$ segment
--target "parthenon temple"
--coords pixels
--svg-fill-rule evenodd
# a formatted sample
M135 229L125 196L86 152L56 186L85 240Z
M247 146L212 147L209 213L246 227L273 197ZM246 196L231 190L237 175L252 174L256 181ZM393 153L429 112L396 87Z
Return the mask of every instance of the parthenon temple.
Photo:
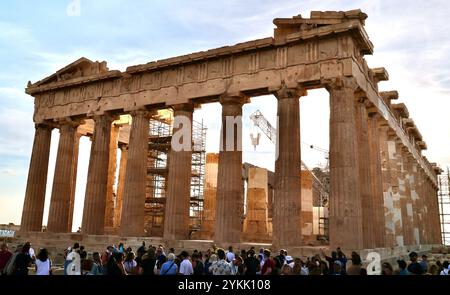
M399 97L398 91L379 91L379 83L390 79L386 68L370 68L363 56L372 54L374 48L364 28L367 15L359 10L345 11L312 11L309 17L275 18L274 36L129 67L124 71L109 70L106 62L94 62L86 58L81 58L42 80L28 84L25 92L34 98L35 133L21 222L21 235L71 234L80 136L91 137L91 148L80 236L154 237L170 243L203 240L225 246L243 243L266 243L272 246L292 249L320 245L316 210L327 209L327 243L331 248L356 249L423 247L441 244L441 239L437 190L437 176L441 171L437 164L429 162L422 152L428 147L404 103L394 103ZM313 201L311 173L301 168L300 100L312 89L325 88L329 94L329 197L326 206ZM277 100L277 155L274 172L242 162L242 108L253 96L274 95ZM206 153L202 143L199 148L173 149L174 134L186 124L177 124L177 118L186 118L192 131L204 132L205 126L196 127L192 113L203 104L219 102L222 108L220 142L220 153ZM43 218L52 129L59 129L59 139L47 225L43 233ZM182 137L180 143L192 147L204 139ZM152 124L165 125L170 134L152 133ZM198 196L193 197L192 188L196 184L200 188ZM159 200L155 195L161 190L164 196ZM230 117L234 120L231 127L227 124ZM192 216L200 216L195 225ZM194 211L195 202L202 203ZM164 167L156 165L163 159Z

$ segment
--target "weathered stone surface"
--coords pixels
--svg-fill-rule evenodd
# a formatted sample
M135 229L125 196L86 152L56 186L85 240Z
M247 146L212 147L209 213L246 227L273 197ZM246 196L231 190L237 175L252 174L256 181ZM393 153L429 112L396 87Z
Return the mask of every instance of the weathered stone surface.
M110 156L111 134L111 127L114 117L106 115L96 116L94 118L95 123L93 140L91 149L88 172L88 178L85 197L82 225L82 232L88 234L100 235L104 233L105 227L105 214L106 210L108 177Z
M36 125L35 136L29 170L22 215L21 226L21 231L41 231L42 227L45 197L47 179L52 127L45 125Z
M243 191L242 168L242 148L241 144L242 128L242 106L247 98L240 96L225 96L221 98L222 112L221 145L219 156L216 205L216 217L214 241L220 245L224 244L240 242L243 223ZM234 128L226 128L226 124L227 117L235 118L237 123Z
M177 151L172 148L170 155L168 178L168 187L165 208L165 212L164 231L163 236L165 240L180 240L189 238L189 221L191 170L192 154L192 138L184 138L178 143L182 145L186 142L189 142L189 149ZM189 122L190 126L178 126L173 129L174 134L182 128L188 128L192 130L193 105L189 104L179 105L173 107L175 120L178 118L183 117Z
M299 97L306 94L305 89L290 89L284 86L275 94L278 100L277 149L277 155L275 165L275 182L272 224L273 226L272 237L274 245L285 246L300 245L302 241L301 204L301 184L300 173L301 169L300 148L300 116Z
M47 231L51 232L62 233L69 232L70 202L72 191L72 176L74 172L73 168L75 156L74 157L75 146L78 142L76 139L76 128L80 124L69 119L61 122L60 125L60 136L53 183L52 193L50 203L49 215L47 227Z
M149 122L149 112L144 110L132 111L132 123L127 163L126 166L125 179L123 195L123 204L121 216L121 220L120 235L125 236L142 236L144 231L144 215L145 193L147 170L146 161L148 146Z
M330 84L327 89L330 93L330 196L330 210L329 225L330 245L333 247L343 246L350 249L362 249L364 244L363 233L363 224L360 189L357 129L355 118L355 109L356 99L355 97L356 85L354 81L350 79L345 79L337 83Z

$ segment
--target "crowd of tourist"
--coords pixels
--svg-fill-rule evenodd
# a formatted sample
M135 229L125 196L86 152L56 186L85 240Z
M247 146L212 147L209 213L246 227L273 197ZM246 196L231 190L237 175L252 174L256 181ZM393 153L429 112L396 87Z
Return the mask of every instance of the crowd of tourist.
M367 271L360 256L357 252L352 252L349 259L339 247L328 256L323 251L319 254L304 259L294 258L284 249L275 254L269 250L261 248L257 252L254 247L236 252L231 246L226 251L214 245L204 252L195 250L191 253L182 250L177 256L173 248L166 249L163 245L154 246L150 244L147 248L144 241L141 246L134 252L131 247L127 247L123 244L108 246L104 252L93 252L90 256L84 247L78 243L66 249L64 255L64 275L111 275L115 276L128 275L367 275ZM23 245L19 245L14 253L10 252L6 244L1 244L0 257L0 275L29 275L29 269L35 267L35 275L52 275L52 262L47 249L40 249L37 256L28 241ZM398 260L394 272L394 266L386 262L381 264L381 275L449 275L449 262L437 260L431 264L426 255L422 255L420 261L417 252L409 252L409 262L402 259Z

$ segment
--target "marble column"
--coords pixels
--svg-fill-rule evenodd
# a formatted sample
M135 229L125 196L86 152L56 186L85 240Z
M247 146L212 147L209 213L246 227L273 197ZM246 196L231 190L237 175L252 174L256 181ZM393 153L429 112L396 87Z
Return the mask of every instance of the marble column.
M442 236L441 232L440 213L439 208L438 191L438 187L435 187L432 183L432 200L434 208L433 214L434 222L434 227L435 237L433 243L436 244L442 244Z
M392 180L391 173L389 156L388 139L389 127L386 121L380 119L378 128L379 134L380 156L381 160L382 178L383 202L384 210L385 232L385 239L386 247L392 247L396 246L395 227L395 211L393 205L393 201Z
M107 187L110 146L111 130L111 125L115 118L109 114L105 114L93 117L95 122L93 140L91 148L89 163L87 183L85 196L82 226L82 232L86 234L99 235L104 234L106 197Z
M168 187L165 208L165 215L163 236L165 240L184 240L189 239L190 205L191 164L192 160L192 120L194 108L191 103L172 106L174 113L174 119L173 134L170 153L170 161L168 167L168 174L167 183ZM178 134L183 135L178 138ZM190 132L182 132L187 130Z
M216 202L216 213L215 234L214 238L215 242L221 245L240 242L243 225L243 206L244 202L243 195L242 164L242 147L241 143L242 129L242 106L246 101L245 97L239 96L223 96L219 99L222 106L221 143L219 157ZM227 124L227 116L229 121L236 124Z
M128 157L128 145L126 144L120 144L119 142L119 147L121 151L119 170L116 201L114 211L114 228L117 229L120 227L121 221L121 216L123 200L123 191L125 179L126 165Z
M41 231L42 227L46 188L51 140L52 127L44 124L35 124L35 134L29 170L22 215L21 222L21 231Z
M384 209L383 186L382 180L381 149L379 140L380 136L379 131L379 125L380 115L375 111L369 111L368 124L369 152L370 180L370 184L373 207L373 216L374 228L373 226L374 244L375 247L386 247L386 241L385 222Z
M334 83L327 85L327 89L330 94L330 189L330 204L329 231L330 247L334 248L339 247L346 249L361 249L364 247L363 238L363 221L359 176L358 149L358 143L357 128L355 120L355 108L356 100L355 96L356 84L353 79L345 78Z
M299 98L307 94L305 89L288 88L285 86L274 94L278 100L277 115L278 119L277 130L277 152L275 166L274 200L272 218L272 244L276 247L301 246L302 242L302 227L303 229L301 214L302 210L301 205L301 160L300 137L300 113Z
M147 168L147 163L149 136L149 121L150 113L144 109L131 112L132 118L132 123L130 136L128 156L125 175L125 180L123 194L123 204L121 218L121 224L119 232L121 236L142 236L144 233L144 221L146 190Z
M403 164L403 169L402 178L404 189L404 200L402 206L402 212L404 209L405 214L402 213L402 219L404 229L405 245L414 245L414 230L413 209L411 191L411 187L409 179L412 172L412 166L408 159L408 155L409 151L406 147L402 146L400 152Z
M47 231L50 232L65 233L70 231L68 227L69 223L70 206L70 202L72 190L72 183L74 169L73 168L75 158L74 153L76 150L75 145L77 144L76 135L76 131L79 124L69 119L60 123L60 136L56 161L52 191L50 203L49 214L47 226Z
M373 193L371 185L372 181L370 171L371 162L370 153L368 129L368 116L365 103L366 98L358 96L358 100L355 105L355 117L357 137L357 144L359 176L359 192L361 200L362 214L363 240L364 248L375 248L374 233L374 228L377 226L373 200Z
M114 225L115 201L115 195L114 188L115 180L117 165L117 160L118 138L120 126L113 124L111 128L111 134L109 148L109 161L108 172L107 189L106 198L105 221L105 228L111 229Z
M410 181L410 186L411 198L413 213L413 235L414 245L418 245L422 242L420 240L419 221L419 209L418 196L417 189L418 189L416 184L418 176L417 169L417 165L418 165L414 157L410 154L408 154L408 160L411 164Z
M419 165L418 170L418 180L417 184L418 188L419 208L419 224L420 238L421 244L428 244L428 239L426 227L426 209L427 211L426 204L426 196L424 188L424 182L425 180L423 168Z
M74 154L73 170L72 174L71 193L70 203L68 227L69 231L72 231L73 217L75 202L76 185L77 177L78 160L79 152L79 146L81 135L80 133L76 133L75 137Z

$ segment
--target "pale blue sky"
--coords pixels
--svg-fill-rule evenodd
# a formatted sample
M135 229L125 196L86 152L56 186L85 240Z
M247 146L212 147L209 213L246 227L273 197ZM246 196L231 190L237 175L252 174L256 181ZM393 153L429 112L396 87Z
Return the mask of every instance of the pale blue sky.
M381 83L382 90L399 90L401 101L406 103L429 148L425 153L430 160L438 162L443 167L450 166L450 74L450 5L448 1L344 1L261 1L159 1L81 0L80 16L68 16L66 10L71 0L46 1L4 0L0 2L0 109L3 121L0 136L0 223L12 222L19 223L34 132L32 118L34 101L23 92L28 80L36 82L82 56L95 60L106 60L110 69L124 70L127 66L269 36L273 33L273 17L289 17L299 14L308 17L311 10L347 10L360 8L369 15L365 28L375 46L374 56L366 57L371 67L385 66L390 74L390 81ZM302 114L302 140L326 148L328 143L328 104L326 91L313 91L301 102ZM251 129L246 117L258 107L275 124L276 101L272 98L255 98L252 104L244 106L244 117L247 128L244 132L244 160L272 169L274 147L264 138L257 153L253 153L248 134ZM208 150L213 151L218 149L218 123L215 117L220 111L220 106L212 104L195 113L197 119L203 118L208 126ZM75 225L80 222L90 142L84 139L81 145L79 175L76 198ZM54 131L47 195L47 206L51 187L51 180L58 137ZM303 148L302 156L309 165L315 165L323 156Z

